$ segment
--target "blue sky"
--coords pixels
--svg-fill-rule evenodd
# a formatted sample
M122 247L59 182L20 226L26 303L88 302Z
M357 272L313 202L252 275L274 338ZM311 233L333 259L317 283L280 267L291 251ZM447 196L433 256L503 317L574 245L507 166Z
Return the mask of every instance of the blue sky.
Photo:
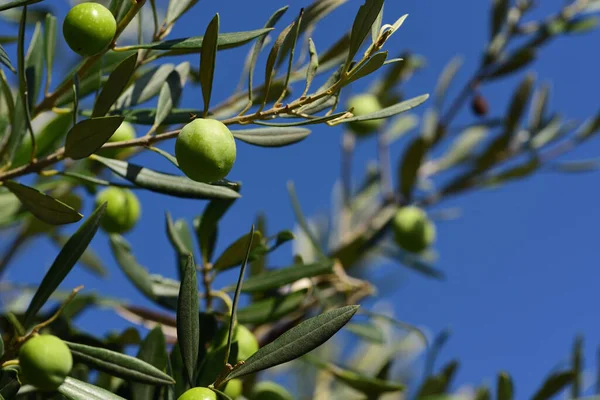
M462 361L458 383L493 383L497 372L505 369L514 376L518 398L528 397L551 369L567 359L575 334L584 334L588 368L593 368L600 330L594 298L599 277L596 250L599 224L597 174L561 175L544 171L533 177L496 190L479 191L448 200L436 208L460 207L462 218L438 224L438 266L449 276L445 282L430 281L391 263L381 267L400 284L388 299L397 306L396 316L436 332L448 327L454 332L437 365L456 357ZM243 182L243 197L224 218L219 249L247 231L258 211L267 211L270 232L295 226L285 186L288 180L294 181L306 215L328 211L331 187L338 178L341 128L316 127L309 139L290 148L264 149L238 144L238 160L229 178ZM387 0L385 22L390 23L406 12L410 18L388 44L391 55L409 49L427 58L427 67L405 86L409 96L432 92L438 76L446 63L456 55L464 55L465 63L458 76L458 83L464 82L476 67L488 36L488 1ZM596 74L600 67L600 55L596 50L600 31L561 39L544 48L531 69L536 71L538 82L552 83L551 109L578 121L598 112L600 84ZM174 217L191 219L202 211L204 202L168 198L140 191L144 218L128 236L140 262L156 273L175 277L174 257L164 232L164 214L168 209ZM177 25L171 37L199 36L216 11L221 15L221 32L257 29L282 2L270 0L243 1L225 0L218 2L202 1ZM65 289L83 283L89 291L95 289L136 301L142 300L115 265L108 249L106 235L97 235L92 245L110 267L110 280L101 282L82 271L74 271L64 283ZM11 280L38 282L56 254L55 247L39 240L15 260L8 275ZM218 53L214 100L223 100L237 85L246 48ZM313 37L320 50L350 27L360 1L351 0L318 26ZM483 91L497 115L503 112L518 80L510 79L484 87ZM87 313L82 320L83 328L103 331L108 326L121 326L122 322L108 312ZM356 179L375 154L375 141L368 140L360 145L355 161ZM571 153L563 159L594 158L600 153L600 138ZM154 153L137 157L135 162L168 171L169 166ZM545 0L534 13L540 17L559 9L565 1ZM201 107L202 96L197 89L185 92L183 107ZM271 258L273 265L290 264L291 246L287 246ZM67 2L47 1L63 19ZM294 3L286 17L286 24L308 1ZM473 121L468 109L457 117L458 125ZM394 162L401 155L405 140L392 147ZM0 34L16 31L16 26L1 24ZM173 141L161 147L173 151ZM358 91L365 87L357 83L352 89ZM63 42L62 55L70 56ZM451 99L460 84L450 90ZM188 59L197 66L197 57ZM8 240L0 235L0 244Z

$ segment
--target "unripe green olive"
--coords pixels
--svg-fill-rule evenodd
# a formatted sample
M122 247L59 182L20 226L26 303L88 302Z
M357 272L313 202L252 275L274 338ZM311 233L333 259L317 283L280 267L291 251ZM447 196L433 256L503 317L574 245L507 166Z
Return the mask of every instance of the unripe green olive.
M72 368L73 363L71 351L65 343L58 337L51 335L38 335L28 340L21 348L19 354L19 363L21 370L21 376L24 382L30 384L41 391L54 391L62 384Z
M353 108L352 113L356 116L361 116L373 113L381 110L382 107L377 97L371 94L361 94L350 98L347 105L348 109ZM361 121L349 122L348 125L350 130L358 136L365 136L378 130L385 121L384 119L376 119L378 120Z
M243 389L243 383L241 379L233 379L229 381L228 381L223 391L225 394L234 400L238 398L242 395Z
M207 388L203 387L195 387L197 388L192 388L188 390L179 397L178 400L218 400L215 392Z
M414 206L408 206L400 209L396 214L393 221L393 230L396 243L402 248L410 252L419 253L431 246L435 240L436 236L436 232L435 225L429 219L423 210Z
M101 226L107 233L124 233L132 229L140 217L140 205L139 201L133 192L128 189L114 187L110 187L98 193L96 199L96 207L107 201L107 208L105 213L101 222Z
M183 127L178 136L175 145L175 154L180 168L190 179L200 182L212 182L224 178L230 171L236 159L236 146L234 138L229 129L222 122L212 119L196 119Z
M238 323L235 329L234 329L232 341L237 341L238 347L237 360L230 359L229 361L232 365L241 360L246 360L255 353L260 348L257 340L253 333L248 328ZM228 332L228 326L224 326L217 334L215 340L215 349L227 344Z
M271 381L263 381L256 384L253 388L249 397L250 400L293 400L292 395L283 387Z
M137 136L134 128L128 121L124 121L108 140L108 143L120 142L133 139ZM131 152L131 148L120 148L116 149L113 148L109 149L104 149L97 152L98 155L109 158L118 158L125 155L130 152Z
M77 5L68 12L63 24L63 34L66 41L70 48L77 53L83 56L91 56L97 54L106 49L113 39L115 35L117 27L116 21L112 13L105 7L97 3L85 2Z

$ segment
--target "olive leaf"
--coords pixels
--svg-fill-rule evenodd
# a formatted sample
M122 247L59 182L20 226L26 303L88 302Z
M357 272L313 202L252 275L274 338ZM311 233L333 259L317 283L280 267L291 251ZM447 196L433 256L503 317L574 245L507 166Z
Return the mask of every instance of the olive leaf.
M37 218L42 221L52 225L60 225L72 223L79 221L83 216L71 207L64 203L31 187L26 186L9 180L4 182L4 186L17 196L25 208Z
M359 50L367 36L371 31L372 26L378 18L383 6L384 0L365 0L364 4L361 5L354 20L351 32L350 41L347 59L345 65L345 71L349 67L355 56Z
M88 246L98 230L100 223L106 209L106 203L98 207L70 238L65 244L57 256L52 265L42 280L26 311L24 319L24 325L29 325L38 312L42 307L75 265Z
M193 224L197 240L198 241L204 264L211 262L216 242L219 221L230 207L234 204L235 199L227 200L216 199L211 201L207 206L202 215L194 219Z
M110 246L114 256L120 268L137 289L150 299L155 300L156 298L153 288L153 284L149 273L147 269L139 264L137 262L132 252L131 247L127 241L121 236L117 234L110 234Z
M150 331L140 346L137 354L137 358L153 366L162 372L166 368L168 357L166 347L166 339L159 325ZM132 386L133 400L145 400L153 398L154 393L157 388L153 385L137 383L133 383Z
M57 30L56 25L57 21L56 17L48 13L44 25L44 57L46 68L46 92L48 92L52 79L53 66L54 62L56 43L56 38Z
M282 147L297 143L305 139L312 132L308 129L292 127L288 128L276 127L268 127L264 128L260 128L240 130L232 130L231 132L235 138L252 145L263 147Z
M309 278L321 275L330 274L333 272L333 261L324 259L323 261L312 264L301 264L293 265L289 267L276 269L264 272L258 275L251 277L245 281L242 287L242 292L248 293L255 292L263 292L272 289L276 289L292 283L304 278Z
M251 234L246 234L239 238L227 248L226 248L213 265L213 269L216 271L222 271L236 266L242 264L244 259L248 243L252 243L251 251L257 248L261 245L262 235L260 232L256 231Z
M306 290L302 290L283 295L278 295L255 301L251 304L237 311L237 319L239 323L246 324L262 324L278 320L298 310L305 300L307 292Z
M97 98L93 108L92 117L101 117L106 114L121 95L121 94L129 82L136 68L138 55L134 53L123 61L112 71Z
M186 177L157 172L147 168L123 161L106 158L97 155L93 155L94 159L107 167L119 176L131 182L137 186L155 192L170 195L175 197L199 199L231 199L241 197L237 192L227 187L196 182Z
M124 398L119 396L99 387L76 379L71 377L66 377L65 381L61 385L57 390L59 393L69 400L125 400Z
M413 189L418 179L418 173L430 146L430 142L422 136L420 136L413 140L409 146L408 145L401 160L399 171L400 181L400 193L406 201L410 202L411 201Z
M573 371L563 371L559 372L556 372L549 376L535 394L531 398L534 400L547 400L551 398L563 390L572 383L575 378Z
M101 148L110 138L123 122L125 118L118 116L110 116L106 117L100 117L84 120L76 124L67 134L65 145L65 156L76 160L88 157Z
M342 119L339 123L343 123L373 120L387 118L407 111L425 102L429 97L428 93L402 102L392 106L387 107L379 111L365 115Z
M514 392L512 379L509 374L505 372L501 372L498 376L497 381L497 400L513 400L514 396Z
M200 54L200 83L204 101L204 116L208 115L216 65L216 60L220 23L219 14L217 13L210 22L206 29L202 48Z
M65 341L71 351L75 360L83 363L93 368L127 380L151 384L173 384L174 380L168 375L163 372L152 365L137 358L111 350L82 344Z
M1 63L7 67L11 72L16 73L16 69L15 68L12 64L3 46L0 45L0 63Z
M44 38L43 38L41 22L37 22L25 58L24 70L26 81L28 104L29 109L32 109L39 95L43 80L44 58Z
M283 334L273 341L261 348L240 366L232 371L227 377L228 380L248 375L295 359L313 350L323 344L347 323L358 310L359 306L345 306L306 320Z
M189 255L182 272L182 278L177 305L177 336L183 364L189 384L193 386L194 379L198 362L200 329L199 322L199 306L197 276L196 266L191 255Z

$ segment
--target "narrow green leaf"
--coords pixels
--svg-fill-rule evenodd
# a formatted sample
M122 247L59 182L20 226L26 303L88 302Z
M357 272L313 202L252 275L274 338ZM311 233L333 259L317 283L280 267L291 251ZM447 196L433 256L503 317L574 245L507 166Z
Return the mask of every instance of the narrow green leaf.
M519 51L512 55L505 61L498 66L498 67L488 74L486 74L486 80L492 80L501 78L516 72L526 67L532 63L536 59L536 54L535 49L526 48L520 51Z
M206 29L202 47L200 54L200 81L204 102L204 116L208 115L216 65L216 60L220 23L219 14L217 13L210 22Z
M293 127L309 125L320 124L338 119L346 114L345 112L336 113L319 117L309 119L301 120L297 122L286 123L282 122L275 122L271 123L260 121L255 121L252 123L259 125L277 127L287 127L285 128ZM348 120L344 119L339 123L344 123ZM314 110L310 112L318 112ZM331 124L334 125L334 123Z
M232 130L232 133L235 138L249 144L264 147L282 147L297 143L305 139L311 132L309 129L292 127L288 128L274 127L273 128L267 127L265 128L260 128L240 130Z
M364 121L380 119L387 118L407 111L418 106L423 103L430 97L426 94L402 102L392 106L387 107L377 112L361 116L357 116L341 120L339 123L345 123L357 121Z
M486 137L488 133L488 129L484 126L473 126L462 132L453 142L448 150L437 162L437 170L442 171L448 169L461 163L469 158L477 147Z
M549 377L545 381L535 394L532 396L532 400L546 400L551 398L563 390L572 383L575 377L572 371L555 372Z
M311 37L308 40L310 58L308 67L306 73L306 82L305 89L303 93L303 97L307 95L313 81L318 71L319 65L319 59L316 47Z
M492 11L490 21L490 25L491 29L490 34L490 38L493 38L500 32L506 21L510 5L510 0L492 0Z
M79 111L80 91L80 82L78 74L77 73L73 75L72 83L73 82L72 86L73 102L73 110L72 115L73 121L73 125L76 125L77 123Z
M216 271L222 271L236 266L242 264L244 259L248 243L252 243L251 251L260 246L262 239L262 234L257 231L252 234L246 234L239 238L226 249L222 253L213 265L213 269Z
M348 56L346 62L346 70L358 52L378 17L383 7L384 0L365 0L364 4L361 5L354 20L351 32L350 42Z
M294 27L290 35L286 35L285 39L290 43L290 48L287 68L284 80L283 86L283 90L276 102L277 103L281 103L286 96L288 91L288 87L293 68L293 63L297 41L300 33L300 29L303 17L304 11L304 7L300 11L299 15L294 24Z
M81 381L71 377L67 377L65 380L57 390L62 395L69 400L127 400L111 392L94 385Z
M245 281L242 287L242 291L246 293L259 292L263 292L272 289L276 289L295 282L303 278L309 278L321 275L329 274L333 273L333 262L330 260L325 260L312 264L299 264L284 268L274 269L249 278Z
M588 139L592 136L600 131L600 112L595 118L591 118L578 128L574 135L577 141L580 143Z
M553 166L553 169L559 172L568 173L581 173L592 172L596 171L600 169L600 159L586 159L588 160L567 161L561 162Z
M166 347L166 339L159 325L157 327L151 330L142 343L137 354L137 358L153 366L159 370L164 371L166 367L168 357ZM156 388L154 385L135 383L131 385L133 397L132 400L145 400L152 399Z
M106 114L121 95L133 75L136 68L138 55L134 53L119 64L112 72L109 76L107 82L103 85L102 89L95 102L92 117L102 117Z
M514 392L512 379L509 374L505 372L501 372L498 376L497 383L497 400L513 400L514 396Z
M360 306L345 306L306 320L283 334L273 341L260 349L242 364L228 375L227 380L247 375L279 365L295 359L313 350L323 344L347 323L357 311Z
M106 117L98 117L82 121L76 124L67 134L65 145L65 156L76 160L85 158L93 154L101 148L121 125L124 120L122 116L110 116Z
M11 2L10 2L0 5L0 12L3 11L14 8L38 3L43 1L45 0L16 0Z
M388 55L388 51L384 51L375 54L359 69L352 72L345 82L346 85L353 82L363 78L375 72L384 65Z
M60 201L33 188L9 180L4 182L4 186L17 196L25 208L37 218L44 222L54 225L60 225L72 223L79 221L83 216L71 207Z
M110 159L94 155L93 158L110 169L116 174L140 187L154 192L161 193L176 197L200 199L228 199L239 198L240 196L237 192L227 187L202 183L193 181L186 177L167 174L158 172L130 163L123 161Z
M155 129L164 123L171 112L179 103L183 88L181 77L177 70L173 70L167 77L161 88L158 99L157 107L153 125Z
M405 387L403 384L393 382L367 376L358 373L347 369L345 369L330 363L325 363L321 361L315 362L312 363L320 367L325 369L334 376L337 380L354 389L365 394L374 395L381 395L385 393L390 393L404 391Z
M35 103L39 95L41 88L43 79L44 57L44 40L42 32L42 27L40 22L36 23L33 35L31 39L27 53L25 57L25 71L24 69L27 84L28 102L29 109L31 109Z
M137 262L132 253L131 247L127 241L122 236L115 234L110 234L110 246L114 256L119 266L131 282L147 297L151 299L155 299L155 295L153 289L151 277L147 269L139 264Z
M121 49L124 51L129 50L149 49L154 50L175 50L184 52L184 54L198 52L202 49L204 37L193 37L182 39L174 39L166 41L137 45L127 46ZM217 42L217 50L223 50L238 47L247 43L273 30L272 27L268 29L260 29L249 31L229 33L223 33L219 34Z
M400 179L400 193L406 201L410 202L412 197L412 193L416 183L418 180L418 173L428 151L430 144L424 137L419 136L407 147L401 160L399 171Z
M525 110L530 98L534 83L534 76L529 73L521 82L519 86L513 95L506 118L505 127L507 132L511 134L518 128L518 125L522 118L525 112Z
M99 277L106 277L108 273L106 267L103 263L99 256L94 252L92 248L88 247L81 256L79 260L79 264L85 268L90 272L94 274ZM50 236L53 242L61 248L68 242L68 238L54 231Z
M280 49L287 37L292 31L296 24L296 21L286 27L278 36L273 45L267 59L266 63L264 81L264 89L265 95L260 110L262 110L266 104L268 100L270 91L273 81L273 79L276 74L275 68L278 55Z
M146 102L159 94L163 85L167 78L173 71L175 68L175 64L164 64L157 67L151 68L137 77L133 83L119 96L115 103L115 108L120 109L129 108Z
M188 256L193 255L193 247L191 235L186 221L182 219L173 222L170 213L167 212L166 217L166 225L167 235L171 244L175 250L178 259L179 267L179 273L181 274L188 261Z
M94 212L77 230L66 243L57 256L52 265L42 280L27 309L24 319L24 325L28 326L52 294L58 287L74 266L82 255L96 233L106 209L106 203L98 207Z
M252 304L244 308L238 310L237 315L238 322L242 324L262 324L278 320L283 317L298 310L306 298L307 290L300 290L289 294L271 297L253 302Z
M435 91L435 105L438 110L442 108L448 90L450 86L456 77L457 74L463 64L463 58L460 56L455 56L445 67L438 80L437 85Z
M575 340L573 347L572 356L572 371L574 376L573 379L573 383L571 386L571 396L574 400L581 396L583 381L584 366L583 365L583 338L579 336Z
M177 336L183 362L189 384L193 385L196 369L198 363L199 341L199 302L196 266L191 255L189 255L185 266L182 272L182 279L178 298L177 309Z
M371 28L371 38L373 43L375 43L379 37L382 25L384 9L384 4L383 4L379 13L376 19L372 25Z
M150 384L173 384L174 380L170 376L153 366L137 358L104 348L90 346L66 341L76 361L81 362L93 368L123 379Z
M537 131L541 129L543 124L546 117L546 113L549 99L550 95L550 87L547 83L541 87L542 88L537 89L533 98L532 105L530 109L529 126L530 130L533 132Z
M252 103L253 85L253 78L254 72L258 57L268 35L260 35L252 48L250 57L249 61L248 76L249 74L248 83L248 93L250 105ZM280 19L290 6L284 6L276 11L268 20L265 24L264 29L273 29L274 26Z
M168 389L174 389L174 397L178 398L190 387L187 381L185 370L183 364L183 360L181 356L181 353L178 342L171 348L170 359L170 373L174 380L175 380L175 384Z
M56 26L57 20L53 15L47 13L44 28L44 57L46 68L46 92L48 92L52 80L52 76L55 53L57 28Z
M5 349L4 341L0 335L0 357L2 357L4 355Z
M226 355L228 348L227 343L215 349L211 349L203 361L203 365L197 380L196 385L205 387L215 382L216 379L224 367L223 361ZM238 355L239 349L237 341L234 341L229 349L230 359L238 359Z
M15 68L12 64L4 48L0 44L0 63L1 63L7 67L11 72L16 73L16 69Z

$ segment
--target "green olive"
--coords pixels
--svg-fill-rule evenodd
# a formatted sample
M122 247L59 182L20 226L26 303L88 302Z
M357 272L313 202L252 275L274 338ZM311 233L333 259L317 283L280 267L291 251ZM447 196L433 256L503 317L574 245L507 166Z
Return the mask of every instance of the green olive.
M108 143L120 142L133 139L137 136L134 127L128 121L124 121L108 140ZM97 153L98 155L109 158L120 158L131 152L131 148L119 148L117 149L109 149L99 150Z
M92 56L97 54L106 49L113 39L115 35L117 27L116 21L112 13L105 7L98 3L84 2L73 7L68 13L63 24L63 34L66 41L70 48L77 53L83 56Z
M400 209L396 214L393 221L393 230L396 243L402 248L410 252L418 253L423 251L433 244L436 238L436 232L435 225L429 219L424 211L418 207L408 206Z
M195 387L197 388L192 388L188 390L179 397L178 400L218 400L215 392L207 388L201 387Z
M354 116L361 116L373 113L381 110L382 107L377 97L371 94L362 94L350 98L347 105L348 109L353 108L353 112ZM376 119L378 120L361 121L349 122L348 125L350 130L358 136L366 136L378 130L385 121L384 119Z
M235 400L241 396L242 395L243 387L243 383L241 379L233 379L229 381L228 381L223 391L226 395Z
M253 388L249 397L249 400L293 400L293 396L283 387L271 381L263 381L256 384Z
M101 225L104 230L109 233L124 233L132 229L140 217L140 205L139 201L133 192L128 189L114 187L110 187L98 193L96 199L96 207L107 201L107 208L102 220Z
M234 331L232 341L237 341L238 345L238 349L237 360L230 359L230 363L234 364L240 360L246 360L255 353L260 348L257 340L253 333L248 328L238 323ZM227 343L228 333L228 325L220 329L216 336L214 349L219 348Z
M51 335L39 335L28 340L21 348L19 354L19 363L21 370L21 374L23 381L35 387L41 391L54 391L61 385L71 370L73 363L71 351L65 343L58 337Z
M177 138L175 146L175 154L180 168L190 179L200 182L213 182L224 178L230 171L236 159L236 146L233 135L227 127L219 121L211 119L196 119L182 128Z

